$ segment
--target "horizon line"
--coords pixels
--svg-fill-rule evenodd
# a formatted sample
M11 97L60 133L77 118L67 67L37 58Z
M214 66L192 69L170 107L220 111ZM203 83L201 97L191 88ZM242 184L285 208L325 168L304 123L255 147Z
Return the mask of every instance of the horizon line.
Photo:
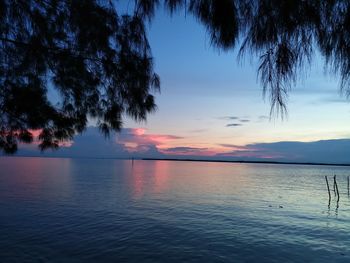
M321 163L315 162L298 162L278 161L266 161L260 160L262 161L255 160L257 161L251 160L252 161L246 160L228 160L212 159L214 160L208 159L201 159L181 158L141 158L141 160L147 160L168 161L182 161L203 162L213 162L232 163L236 163L267 164L274 164L279 165L277 164L288 165L311 165L318 166L316 165L323 166L341 166L350 167L350 163L325 163L319 162Z

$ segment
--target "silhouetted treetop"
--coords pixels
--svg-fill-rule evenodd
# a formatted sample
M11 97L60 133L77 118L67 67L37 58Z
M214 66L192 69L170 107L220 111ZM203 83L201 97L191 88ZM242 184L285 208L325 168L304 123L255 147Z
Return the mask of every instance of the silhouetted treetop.
M1 54L0 75L1 94L0 101L1 120L0 147L6 152L16 151L18 141L31 142L33 138L30 129L41 129L39 148L58 147L60 141L71 139L76 132L82 132L85 128L89 117L96 119L99 127L104 134L108 134L110 130L119 130L122 125L122 118L125 114L137 120L145 120L147 114L155 109L154 96L150 93L159 89L159 79L153 70L153 63L150 49L145 32L145 26L142 17L135 15L119 15L113 3L89 0L79 1L46 0L42 1L28 0L5 1L0 0L0 50ZM59 92L61 99L56 105L47 99L47 90L53 88Z
M0 0L0 150L9 153L16 152L18 142L33 142L32 130L39 130L40 149L57 148L60 141L68 140L85 129L89 118L94 119L102 132L106 135L112 130L117 132L122 126L124 116L129 116L138 121L144 120L156 107L153 94L160 89L160 81L153 69L153 60L146 33L147 23L153 19L159 8L165 8L170 14L183 11L196 17L207 29L212 45L219 49L227 50L239 47L241 56L246 54L259 57L258 73L264 92L269 95L272 109L283 114L286 109L286 99L300 72L308 66L317 50L325 57L328 66L340 75L342 88L346 95L350 95L350 1L272 0L141 0L127 1L130 6L126 12L120 7L124 1L100 0ZM55 90L59 95L59 100L48 99L49 90Z

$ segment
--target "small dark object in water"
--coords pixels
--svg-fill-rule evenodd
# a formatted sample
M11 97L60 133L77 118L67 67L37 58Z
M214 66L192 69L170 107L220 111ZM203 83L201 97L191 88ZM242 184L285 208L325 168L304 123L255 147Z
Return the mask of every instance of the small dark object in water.
M325 177L327 186L329 198L329 203L331 199L331 196L329 186L328 179L326 175Z
M272 207L272 205L269 205L269 207Z
M334 183L337 194L337 204L339 201L339 193L338 186L336 180L336 175L334 175Z
M283 208L282 204L281 206L280 204L279 208Z

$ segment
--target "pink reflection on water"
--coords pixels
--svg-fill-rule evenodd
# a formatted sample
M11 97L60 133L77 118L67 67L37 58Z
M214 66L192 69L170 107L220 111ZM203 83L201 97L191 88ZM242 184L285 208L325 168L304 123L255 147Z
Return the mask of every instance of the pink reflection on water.
M138 199L142 197L143 195L143 190L144 186L143 185L144 181L143 176L142 169L140 169L140 166L138 161L137 164L133 165L131 174L132 180L132 195L134 199Z
M153 194L157 194L167 191L168 187L170 173L169 169L171 169L169 162L154 161L146 161L138 160L134 162L131 175L132 181L132 193L134 199L141 199L144 195L149 193Z
M154 169L155 167L154 174L154 181L153 192L158 193L165 192L168 186L168 185L170 170L169 172L170 167L169 162L165 162L157 161L159 162L155 162L155 164Z
M170 194L174 194L186 196L191 195L195 196L208 195L212 195L233 196L245 192L247 186L252 186L252 179L249 175L249 169L248 165L242 164L218 163L194 162L158 161L143 161L139 160L134 163L131 175L132 179L130 183L132 195L133 199L141 199L147 196L151 196L161 198Z
M69 191L70 187L70 159L43 158L29 157L22 158L12 157L0 157L1 176L7 184L7 190L11 191L11 194L16 196L18 198L24 199L40 197L42 195L51 195L63 188Z

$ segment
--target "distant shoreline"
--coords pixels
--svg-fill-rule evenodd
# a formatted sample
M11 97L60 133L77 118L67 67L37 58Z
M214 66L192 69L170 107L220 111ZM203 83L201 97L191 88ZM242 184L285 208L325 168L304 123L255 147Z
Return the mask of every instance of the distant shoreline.
M350 167L350 164L342 164L326 163L322 163L302 162L289 162L269 161L252 161L236 160L238 161L232 160L220 160L200 159L188 159L168 158L143 158L141 160L163 161L180 161L201 162L208 162L229 163L237 163L258 164L274 164L279 165L277 164L288 165L303 165L324 166L341 166Z
M196 162L206 162L229 163L236 163L259 164L273 164L280 165L278 164L287 165L302 165L325 166L337 166L350 167L350 162L349 164L343 163L324 163L302 162L297 162L265 161L254 161L234 160L230 160L208 159L202 159L180 158L138 158L140 157L135 158L127 157L123 158L103 157L96 157L76 156L72 157L66 156L37 156L15 155L0 155L0 158L4 157L5 158L38 158L61 159L87 159L92 160L90 159L107 160L138 160L163 161Z

